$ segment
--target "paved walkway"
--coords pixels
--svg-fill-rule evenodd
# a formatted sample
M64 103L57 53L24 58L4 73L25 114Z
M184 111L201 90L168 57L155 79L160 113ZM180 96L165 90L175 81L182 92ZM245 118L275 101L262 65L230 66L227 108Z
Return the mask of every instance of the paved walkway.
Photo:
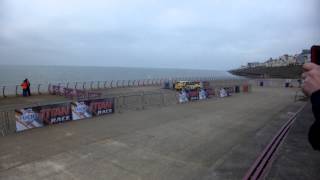
M278 154L275 159L267 179L275 179L290 180L294 179L305 180L313 180L320 179L320 151L314 151L308 141L308 132L311 125L314 121L314 118L311 109L311 104L309 104L300 114L297 118L287 137L279 150Z
M294 90L290 89L258 88L253 93L236 95L232 97L158 108L153 108L141 111L128 111L124 113L111 115L46 127L39 129L35 129L0 138L1 149L0 154L0 179L85 179L174 179L240 179L254 161L257 155L270 140L273 135L288 118L288 112L294 112L301 106L301 102L293 103Z

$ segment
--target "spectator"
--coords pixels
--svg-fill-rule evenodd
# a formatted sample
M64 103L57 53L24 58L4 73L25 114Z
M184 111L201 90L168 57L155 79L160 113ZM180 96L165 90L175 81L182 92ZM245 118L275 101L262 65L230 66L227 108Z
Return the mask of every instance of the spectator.
M26 78L25 80L27 84L27 87L26 92L28 96L31 96L30 85L30 83L28 79Z
M320 150L320 66L313 63L307 63L303 65L304 72L302 75L303 80L304 78L303 91L306 95L311 97L312 109L315 119L315 121L310 128L309 133L309 141L312 146L315 150Z
M24 80L21 85L21 87L23 91L23 96L26 97L27 95L27 85L28 87L26 80Z

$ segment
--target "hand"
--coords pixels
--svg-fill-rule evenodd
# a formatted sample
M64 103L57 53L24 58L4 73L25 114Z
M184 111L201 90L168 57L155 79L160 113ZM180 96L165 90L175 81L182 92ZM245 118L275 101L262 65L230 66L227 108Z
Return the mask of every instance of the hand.
M303 72L302 77L302 79L304 79L303 89L302 89L305 94L309 96L311 96L315 91L320 90L320 66L313 63L307 63L303 65L304 74Z

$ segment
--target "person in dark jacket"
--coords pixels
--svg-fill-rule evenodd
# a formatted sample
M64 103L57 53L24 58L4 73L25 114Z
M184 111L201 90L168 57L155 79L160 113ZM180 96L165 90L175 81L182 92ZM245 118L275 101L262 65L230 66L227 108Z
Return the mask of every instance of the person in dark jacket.
M27 87L26 91L28 96L31 96L30 85L31 85L29 80L26 78L25 81L27 83Z
M303 65L304 73L303 72L302 77L304 80L303 89L302 89L305 94L311 97L312 109L315 119L315 121L310 128L309 133L309 141L313 148L316 150L320 151L320 66L313 63L307 63Z

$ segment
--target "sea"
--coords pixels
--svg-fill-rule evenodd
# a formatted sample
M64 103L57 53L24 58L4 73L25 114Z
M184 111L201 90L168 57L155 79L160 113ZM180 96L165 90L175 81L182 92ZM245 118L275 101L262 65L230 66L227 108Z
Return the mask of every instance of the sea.
M32 84L64 83L69 82L78 82L99 81L122 80L152 79L167 79L181 77L213 77L216 79L229 79L240 78L227 72L228 71L210 70L184 69L154 68L143 68L121 67L94 67L72 66L22 66L4 65L0 65L0 86L11 86L19 84L26 78L28 78Z

